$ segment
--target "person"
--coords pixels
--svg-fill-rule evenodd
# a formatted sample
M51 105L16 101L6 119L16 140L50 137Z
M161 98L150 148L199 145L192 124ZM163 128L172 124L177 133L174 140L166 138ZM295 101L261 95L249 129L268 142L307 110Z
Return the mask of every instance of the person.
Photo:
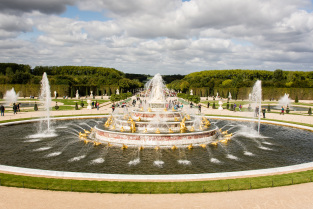
M236 112L236 106L235 102L233 106L234 110L233 108L234 112Z
M14 114L17 114L17 106L14 102L13 104L13 108Z
M265 117L266 109L264 107L262 110L263 116L264 119Z
M190 106L190 108L193 108L193 103L191 101Z
M112 107L112 112L114 112L115 108L115 104L113 102Z
M20 112L20 104L22 103L18 103L17 106L17 111Z
M284 115L284 107L282 105L280 116L281 114Z
M97 110L99 110L99 102L96 103Z
M242 107L241 103L239 106L239 111L241 111Z
M207 108L209 108L210 104L210 102L207 103Z
M258 117L259 112L259 108L257 106L255 109L255 115L253 116Z
M201 104L199 104L198 107L199 112L201 115Z
M1 116L4 116L5 107L1 104L0 108L1 112Z

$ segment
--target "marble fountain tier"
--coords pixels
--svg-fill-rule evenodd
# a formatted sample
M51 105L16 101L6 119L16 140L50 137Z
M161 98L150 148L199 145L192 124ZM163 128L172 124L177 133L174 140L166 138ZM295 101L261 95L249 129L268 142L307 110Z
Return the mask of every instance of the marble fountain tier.
M113 145L125 147L126 146L133 146L154 147L158 148L169 147L175 148L181 146L187 146L190 148L193 146L203 146L215 140L215 136L218 130L218 128L213 125L211 126L210 122L204 117L198 116L192 116L185 114L181 111L176 111L163 109L163 113L153 108L148 108L148 111L140 110L134 110L128 114L121 114L109 117L104 126L97 125L94 130L96 139L101 143L109 143Z
M167 108L168 102L166 96L167 89L160 74L156 74L145 87L146 97L142 107L129 112L125 109L122 114L112 114L107 120L103 126L99 125L94 128L95 137L96 143L108 143L111 145L121 146L125 148L128 146L139 146L139 148L148 147L155 147L156 149L166 147L171 147L174 149L180 146L187 146L191 149L194 146L199 145L204 147L209 143L214 141L218 129L213 125L204 117L198 115L187 113L192 111L186 109L185 111L180 110L176 110L173 108ZM87 140L87 134L79 134L82 138Z

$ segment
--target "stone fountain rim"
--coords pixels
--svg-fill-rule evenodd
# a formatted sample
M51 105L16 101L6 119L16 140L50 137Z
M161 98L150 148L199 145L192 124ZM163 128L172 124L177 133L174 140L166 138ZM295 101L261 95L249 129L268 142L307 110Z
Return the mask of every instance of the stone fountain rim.
M272 168L252 170L240 171L213 173L189 174L146 175L126 174L112 174L90 173L78 172L58 171L37 169L18 167L12 166L0 165L0 172L7 172L15 174L20 174L36 176L58 178L81 179L105 180L114 181L118 180L131 181L181 181L204 180L237 178L242 177L257 176L272 175L281 173L286 172L294 172L305 169L308 170L313 168L313 162L304 163L288 166ZM313 131L313 127L310 127L296 124L274 121L261 121L264 123L268 123L278 125L288 126L306 130ZM104 116L80 116L56 118L50 118L56 120L62 120L90 118L99 118L108 117L108 115ZM224 119L235 120L252 121L248 118L240 118L217 116L205 116L209 118ZM44 119L34 119L32 120L27 120L3 123L0 124L0 126L39 121Z

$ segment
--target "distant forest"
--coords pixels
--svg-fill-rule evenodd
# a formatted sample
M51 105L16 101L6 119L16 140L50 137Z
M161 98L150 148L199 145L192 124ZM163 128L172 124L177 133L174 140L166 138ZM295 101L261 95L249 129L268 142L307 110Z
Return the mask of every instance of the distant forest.
M113 68L84 66L37 66L33 68L27 65L12 63L0 63L0 93L12 87L18 88L24 95L35 94L38 90L43 73L46 72L49 79L50 85L62 95L74 96L78 89L81 96L89 95L91 90L96 95L110 95L115 93L117 88L122 93L130 92L134 93L138 88L143 88L145 82L154 75L124 73ZM256 80L261 80L264 92L264 97L275 98L283 93L289 93L293 96L297 94L299 98L312 99L313 83L313 71L285 71L278 69L274 71L256 70L245 70L237 69L235 70L210 70L191 73L187 75L162 75L167 87L188 94L192 88L194 94L200 96L210 96L214 95L218 92L225 97L230 92L236 98L246 98L251 88L254 84Z
M110 95L115 93L116 89L119 89L121 93L126 92L134 92L139 88L143 88L144 84L152 75L124 73L113 68L85 66L37 66L33 68L28 65L12 63L0 63L0 84L2 87L0 90L3 94L7 89L12 87L21 88L19 85L23 85L33 89L24 94L36 94L36 86L40 85L43 73L47 73L50 85L55 87L55 89L61 94L72 96L75 94L76 90L79 90L80 95L84 96L90 94L90 91L93 91L95 95L103 95L105 94ZM185 78L181 75L164 75L163 78L167 84L175 80Z

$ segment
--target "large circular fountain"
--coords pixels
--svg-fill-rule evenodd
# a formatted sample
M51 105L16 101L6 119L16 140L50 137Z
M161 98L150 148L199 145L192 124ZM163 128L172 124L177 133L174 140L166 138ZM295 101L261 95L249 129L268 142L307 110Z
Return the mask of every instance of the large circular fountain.
M111 145L121 146L125 148L129 146L138 146L142 148L147 147L154 147L158 148L171 147L174 149L180 146L189 145L189 148L196 145L205 146L216 139L217 127L211 125L209 121L205 117L197 116L190 109L184 111L175 109L173 104L166 99L166 89L160 74L156 74L148 83L146 89L146 99L142 107L129 112L125 109L121 114L112 114L106 122L104 126L96 126L94 130L95 132L95 143L108 143ZM81 137L87 139L87 134L82 133ZM228 139L231 137L228 134Z
M196 115L188 108L184 107L182 111L173 110L167 106L168 102L164 96L164 88L159 88L159 85L150 83L147 88L147 104L131 111L124 110L117 111L108 117L104 116L52 119L47 114L45 119L1 124L0 129L2 136L0 143L0 170L12 172L39 175L76 178L125 179L161 179L174 180L224 177L246 175L263 174L275 172L288 171L301 168L313 167L313 132L298 128L306 128L301 126L279 123L263 123L262 127L252 119L235 119L212 117L203 117ZM50 95L46 78L44 75L44 95ZM158 87L156 91L153 87Z

